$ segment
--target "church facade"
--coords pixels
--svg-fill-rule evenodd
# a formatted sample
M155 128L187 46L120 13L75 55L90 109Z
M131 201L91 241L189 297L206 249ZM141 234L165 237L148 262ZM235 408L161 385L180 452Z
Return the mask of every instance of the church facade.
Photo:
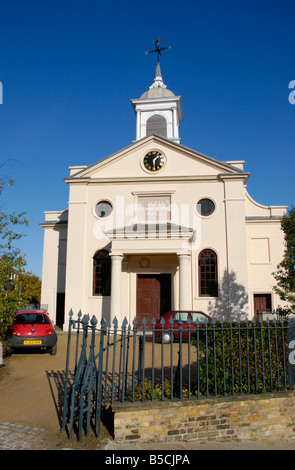
M247 192L246 185L249 175L244 169L244 161L221 162L182 145L179 136L179 125L182 120L181 97L173 94L164 83L158 62L154 80L148 90L138 99L131 100L136 116L136 140L128 147L91 166L70 167L70 174L65 180L69 187L69 203L65 211L45 211L43 263L41 304L46 307L54 323L67 328L69 311L87 313L111 321L116 317L121 323L125 317L131 323L135 317L140 323L144 317L149 327L152 318L157 319L168 310L198 310L220 319L254 317L256 313L275 309L281 301L273 291L274 280L272 273L283 257L283 234L280 224L281 217L286 213L287 206L263 206L253 200Z

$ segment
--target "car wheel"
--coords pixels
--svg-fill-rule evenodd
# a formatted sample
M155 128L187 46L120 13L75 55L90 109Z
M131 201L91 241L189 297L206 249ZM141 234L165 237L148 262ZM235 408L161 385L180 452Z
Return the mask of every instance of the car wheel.
M55 345L51 348L50 353L52 355L56 355L57 349L57 345Z
M166 330L162 333L162 340L164 344L169 344L171 342L173 334L170 331Z
M6 357L10 357L12 354L13 350L11 346L7 344L6 346L6 350L5 353Z

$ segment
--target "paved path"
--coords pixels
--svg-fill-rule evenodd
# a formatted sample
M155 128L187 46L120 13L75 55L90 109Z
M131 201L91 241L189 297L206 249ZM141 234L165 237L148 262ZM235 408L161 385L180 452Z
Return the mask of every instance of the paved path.
M147 451L151 453L162 450L168 452L206 450L295 450L295 441L247 441L215 442L183 441L159 443L143 443L121 444L117 443L112 440L97 440L92 438L89 442L84 437L84 445L79 446L78 449L83 450L101 450L114 453L122 450L135 452L140 451ZM32 427L6 422L0 422L0 450L57 450L52 449L47 439L45 430L41 428ZM76 442L64 441L65 446L60 446L60 450L72 450L77 449Z
M47 444L47 440L44 435L44 430L39 428L34 428L32 427L5 422L0 422L0 450L44 450L48 449Z
M110 441L104 448L106 450L115 452L120 450L141 451L150 451L150 452L162 450L171 451L190 451L205 450L209 451L216 450L268 450L295 450L295 442L287 441L263 441L265 442L257 441L239 441L217 442L201 442L191 440L193 441L181 441L165 443L135 443L127 445L115 443L114 441Z

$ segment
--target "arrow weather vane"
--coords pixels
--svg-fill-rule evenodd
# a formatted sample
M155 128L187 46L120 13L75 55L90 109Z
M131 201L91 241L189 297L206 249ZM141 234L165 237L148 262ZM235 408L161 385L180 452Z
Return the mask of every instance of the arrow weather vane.
M163 36L162 38L159 38L154 41L153 42L154 46L155 44L155 49L150 51L148 51L144 54L154 53L155 51L157 54L157 60L159 63L159 56L163 57L161 51L172 48L171 47L171 46L166 47L162 48L159 47L159 42L163 40Z

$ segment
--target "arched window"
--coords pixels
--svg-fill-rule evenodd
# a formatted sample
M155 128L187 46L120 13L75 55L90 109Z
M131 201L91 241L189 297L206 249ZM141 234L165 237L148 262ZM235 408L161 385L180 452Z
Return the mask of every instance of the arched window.
M218 288L217 265L217 257L215 252L211 250L207 249L201 252L199 256L199 296L214 297L218 297Z
M100 250L94 255L93 260L93 295L110 296L110 284L111 264L111 260L108 251L104 250Z
M151 134L157 134L163 137L167 137L167 123L165 117L162 116L158 114L155 114L148 118L146 126L146 134L147 136Z

